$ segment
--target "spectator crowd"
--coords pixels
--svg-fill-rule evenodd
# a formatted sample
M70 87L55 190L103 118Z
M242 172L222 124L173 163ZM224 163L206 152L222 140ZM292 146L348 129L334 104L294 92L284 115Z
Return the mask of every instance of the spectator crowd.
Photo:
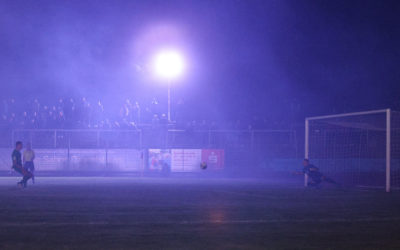
M51 103L44 104L38 99L24 101L17 99L4 99L1 103L0 115L1 115L0 125L2 128L19 129L135 129L145 126L150 126L154 127L167 126L168 122L167 116L163 111L156 97L142 107L139 102L128 99L120 102L119 108L109 109L105 106L101 100L91 101L84 97L80 98L61 98ZM286 120L280 121L262 118L255 116L249 121L238 120L231 122L218 122L207 120L195 120L185 119L184 100L179 100L174 108L173 119L175 121L173 127L181 129L196 129L200 130L213 129L263 129L286 128L290 126Z

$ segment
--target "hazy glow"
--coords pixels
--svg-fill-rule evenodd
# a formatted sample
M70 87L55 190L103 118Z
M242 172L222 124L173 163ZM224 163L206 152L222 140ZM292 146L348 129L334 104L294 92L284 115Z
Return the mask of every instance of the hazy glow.
M184 60L181 54L178 52L174 50L165 50L160 52L155 56L154 63L154 69L157 76L163 78L170 80L178 77L183 74L184 68Z

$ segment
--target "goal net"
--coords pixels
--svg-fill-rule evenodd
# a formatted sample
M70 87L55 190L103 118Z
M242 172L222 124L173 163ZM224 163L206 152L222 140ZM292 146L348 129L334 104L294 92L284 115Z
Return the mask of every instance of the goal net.
M400 186L400 113L387 109L385 110L380 110L313 117L306 118L305 123L305 157L318 167L323 174L332 178L345 186L357 186L385 188L387 192ZM304 183L307 185L307 175Z

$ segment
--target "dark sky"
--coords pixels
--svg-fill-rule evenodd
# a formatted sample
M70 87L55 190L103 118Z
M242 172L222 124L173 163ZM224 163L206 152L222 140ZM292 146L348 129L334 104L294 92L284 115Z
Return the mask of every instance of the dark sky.
M27 99L36 96L50 98L68 95L78 95L109 100L116 100L129 97L144 102L153 96L163 100L166 94L166 86L152 80L146 70L146 59L159 47L165 44L178 46L184 51L189 65L184 77L174 83L173 93L175 99L185 98L187 105L201 116L215 116L237 118L254 115L266 116L285 115L288 111L288 103L297 102L296 117L310 115L391 107L398 108L400 89L400 1L378 1L282 0L258 1L254 0L198 1L191 0L169 1L124 1L120 0L108 1L37 1L0 0L0 87L2 98L17 96Z

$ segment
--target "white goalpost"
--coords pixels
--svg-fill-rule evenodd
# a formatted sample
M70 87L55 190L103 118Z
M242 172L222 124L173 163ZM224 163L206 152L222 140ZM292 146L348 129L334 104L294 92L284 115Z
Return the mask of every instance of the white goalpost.
M305 157L318 167L322 173L332 178L346 186L352 186L375 187L384 188L388 193L394 188L399 187L400 167L400 113L387 109L339 114L311 117L305 118ZM305 185L306 187L309 179L305 175Z

